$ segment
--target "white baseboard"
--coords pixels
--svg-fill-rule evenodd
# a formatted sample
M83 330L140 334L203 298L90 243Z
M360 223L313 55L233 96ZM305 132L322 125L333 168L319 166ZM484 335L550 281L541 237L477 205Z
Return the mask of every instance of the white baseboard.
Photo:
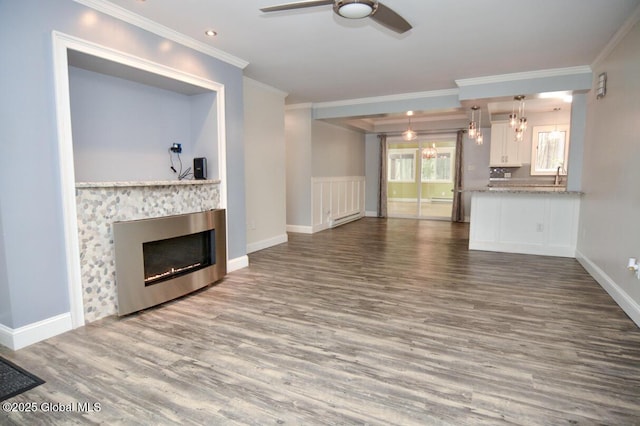
M469 249L472 250L488 251L514 253L561 257L565 257L574 258L576 252L575 247L553 246L544 246L532 244L517 243L488 241L469 241Z
M324 223L322 224L315 225L311 228L311 232L312 234L315 233L320 232L330 228L328 223Z
M601 269L594 263L580 252L576 250L576 258L583 267L614 300L632 320L640 328L640 304L639 304Z
M30 345L63 333L72 329L71 313L65 313L15 329L10 328L0 324L0 343L5 346L13 350L18 350Z
M2 324L0 324L0 345L13 349L13 330L10 328Z
M247 253L251 253L271 247L277 245L288 242L288 236L286 233L281 235L267 239L248 244L247 247Z
M377 211L365 211L365 217L378 217Z
M313 228L311 226L291 225L287 225L286 230L287 228L287 232L310 234L314 233L313 232Z
M228 260L227 265L227 273L231 272L248 267L249 265L249 259L247 255L236 258Z

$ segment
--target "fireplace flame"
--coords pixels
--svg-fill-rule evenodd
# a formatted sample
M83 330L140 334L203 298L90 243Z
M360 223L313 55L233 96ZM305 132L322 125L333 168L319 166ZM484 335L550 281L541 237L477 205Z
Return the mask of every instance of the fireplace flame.
M169 270L165 272L151 276L145 277L144 282L149 283L161 279L177 274L187 271L200 268L203 264L200 262L193 264L178 268L173 267Z

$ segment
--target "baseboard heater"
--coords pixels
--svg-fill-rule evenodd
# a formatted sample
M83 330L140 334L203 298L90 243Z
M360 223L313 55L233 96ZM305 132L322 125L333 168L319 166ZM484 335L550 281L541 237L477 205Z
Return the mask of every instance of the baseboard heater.
M360 212L356 212L354 213L350 213L350 214L333 219L330 220L329 224L330 228L334 228L341 225L360 219L362 216Z

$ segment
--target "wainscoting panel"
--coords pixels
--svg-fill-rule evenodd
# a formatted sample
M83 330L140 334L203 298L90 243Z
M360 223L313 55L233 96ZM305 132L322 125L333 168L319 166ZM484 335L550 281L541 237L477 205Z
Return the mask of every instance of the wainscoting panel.
M364 176L358 176L354 177L316 177L312 178L312 232L316 232L333 227L364 217L364 206L365 180Z

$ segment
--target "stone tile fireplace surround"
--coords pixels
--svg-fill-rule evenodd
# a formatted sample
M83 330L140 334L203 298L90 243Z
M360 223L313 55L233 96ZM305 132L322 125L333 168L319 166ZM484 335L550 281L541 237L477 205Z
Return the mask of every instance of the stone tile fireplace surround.
M85 319L87 323L117 313L117 298L115 278L115 261L112 222L142 219L197 212L220 208L220 197L219 180L195 180L190 181L118 182L106 182L76 183L76 195L83 301Z

